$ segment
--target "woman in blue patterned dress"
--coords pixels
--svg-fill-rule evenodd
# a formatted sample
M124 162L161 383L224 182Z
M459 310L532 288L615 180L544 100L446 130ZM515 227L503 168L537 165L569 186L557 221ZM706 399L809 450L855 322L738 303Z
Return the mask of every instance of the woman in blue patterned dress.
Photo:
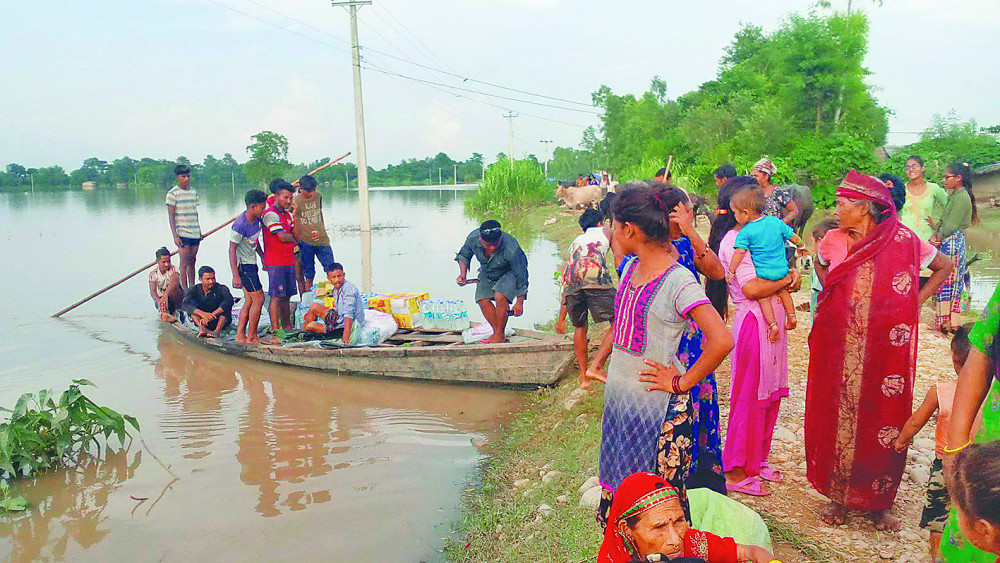
M720 415L715 374L711 373L691 390L691 398L694 408L691 422L693 441L691 470L687 482L687 488L708 488L725 495L726 489L722 463L721 444L718 431ZM675 260L689 270L700 284L699 272L710 279L719 280L724 279L724 265L696 231L694 222L695 216L690 206L681 204L670 215L671 241L677 254ZM678 351L678 359L689 370L702 355L703 332L693 320L689 320L681 339Z

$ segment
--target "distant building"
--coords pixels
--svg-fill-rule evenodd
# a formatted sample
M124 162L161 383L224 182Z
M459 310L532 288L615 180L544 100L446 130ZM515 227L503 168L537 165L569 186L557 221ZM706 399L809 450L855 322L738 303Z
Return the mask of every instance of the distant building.
M91 191L95 189L96 185L96 183L92 181L87 181L82 183L82 189L85 191Z
M980 168L974 171L973 190L977 197L984 200L989 199L1000 198L1000 161Z

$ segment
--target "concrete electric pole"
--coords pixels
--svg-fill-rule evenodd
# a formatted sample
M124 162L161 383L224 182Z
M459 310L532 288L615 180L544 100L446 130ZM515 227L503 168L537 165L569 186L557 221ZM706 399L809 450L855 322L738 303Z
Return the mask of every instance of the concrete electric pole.
M352 0L348 1L331 1L332 6L347 6L350 16L350 24L352 47L352 56L357 152L358 167L357 175L359 194L360 218L360 229L362 240L362 279L363 291L372 292L371 243L371 224L369 200L367 164L360 63L361 58L357 27L357 12L359 7L372 4L371 0Z
M502 117L509 120L510 142L510 146L509 157L511 170L513 170L514 161L513 156L514 133L513 130L513 118L519 117L518 115L510 111Z
M539 142L545 145L544 174L547 180L548 176L547 168L549 157L549 152L548 145L552 143L552 140L542 140Z

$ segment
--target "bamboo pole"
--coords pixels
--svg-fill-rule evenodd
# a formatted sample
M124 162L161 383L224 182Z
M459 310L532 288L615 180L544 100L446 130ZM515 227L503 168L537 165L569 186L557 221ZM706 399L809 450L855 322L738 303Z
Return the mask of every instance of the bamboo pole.
M57 318L73 309L110 290L155 265L156 261L154 260L98 291L93 293L64 309L52 315L53 318ZM307 175L313 175L339 161L352 153L348 152L340 157L332 160L308 173ZM234 222L240 216L238 215L216 227L203 235L202 240ZM169 254L173 256L177 254L179 250L175 250Z

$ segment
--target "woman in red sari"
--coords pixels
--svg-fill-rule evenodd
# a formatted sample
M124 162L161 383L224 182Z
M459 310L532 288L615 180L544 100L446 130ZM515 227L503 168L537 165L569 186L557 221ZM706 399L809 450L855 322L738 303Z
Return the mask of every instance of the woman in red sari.
M689 528L677 491L662 477L651 473L639 472L626 477L615 492L603 541L598 556L598 563L629 563L633 561L646 561L650 554L661 554L668 560L684 557L698 558L709 563L735 563L747 561L755 563L774 563L774 557L763 548L737 544L733 538L725 538Z
M845 523L847 509L870 512L877 529L898 530L902 524L890 514L906 461L905 453L896 452L893 443L911 412L920 304L932 295L952 270L952 262L898 221L890 190L876 178L851 171L836 190L836 216L839 228L828 233L820 243L818 272L824 285L809 340L810 355L805 420L807 476L816 490L832 501L822 518L834 525ZM934 272L922 290L917 279L921 267L928 267Z

